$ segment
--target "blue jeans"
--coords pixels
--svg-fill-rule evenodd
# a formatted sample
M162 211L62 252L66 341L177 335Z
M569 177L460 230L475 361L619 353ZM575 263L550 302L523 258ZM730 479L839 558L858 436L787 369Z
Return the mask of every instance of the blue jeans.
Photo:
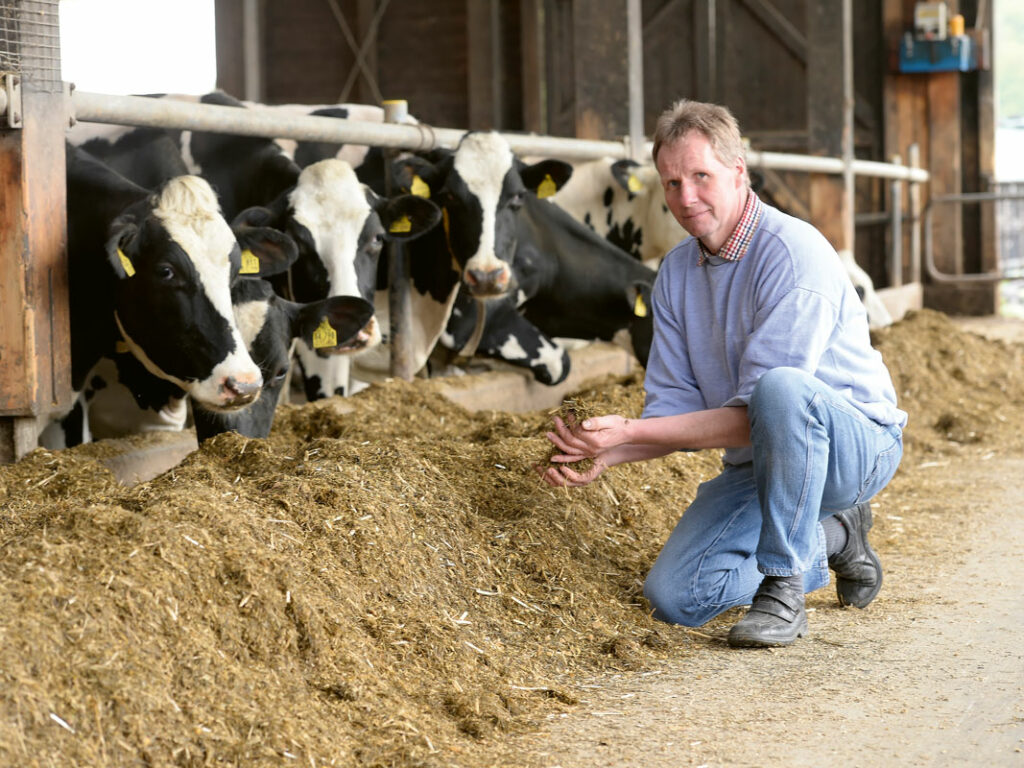
M902 428L881 425L864 416L833 389L800 369L776 368L763 375L755 387L747 410L751 425L752 462L726 466L720 475L700 486L697 495L670 536L647 577L643 591L653 607L655 619L690 626L699 626L730 607L749 604L764 575L785 576L803 574L805 591L810 592L830 583L821 519L871 498L891 480L902 456Z

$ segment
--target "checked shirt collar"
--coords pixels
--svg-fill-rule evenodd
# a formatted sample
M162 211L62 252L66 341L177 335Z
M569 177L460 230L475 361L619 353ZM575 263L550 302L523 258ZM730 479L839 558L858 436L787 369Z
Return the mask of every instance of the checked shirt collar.
M763 204L753 190L748 190L748 197L741 217L735 229L717 254L711 254L698 238L697 242L699 251L697 266L703 266L711 256L715 260L722 260L736 262L743 258L747 251L763 212Z

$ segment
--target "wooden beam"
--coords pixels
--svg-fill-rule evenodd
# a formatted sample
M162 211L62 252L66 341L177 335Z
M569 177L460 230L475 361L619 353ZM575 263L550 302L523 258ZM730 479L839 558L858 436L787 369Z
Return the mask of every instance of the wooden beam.
M378 100L376 82L379 78L378 59L378 26L374 24L379 0L357 0L356 7L357 28L361 47L365 47L364 63L367 70L374 79L374 83L369 82L365 73L361 72L356 84L355 91L356 100L360 103L369 104L376 104Z
M929 128L927 167L930 173L929 191L932 197L962 193L962 175L960 109L960 72L936 72L922 75L927 81L927 117ZM960 205L946 204L934 217L932 230L935 266L942 272L952 274L963 274L963 232Z
M503 102L503 87L501 75L501 45L499 0L466 0L468 48L468 105L469 125L470 129L495 129L501 127L501 106Z
M717 5L716 0L707 0L707 2L694 2L692 6L693 24L693 65L695 69L696 99L713 102L718 100L718 56Z
M852 18L848 4L853 0L843 0L844 13L836 13L835 0L807 0L807 76L808 152L813 155L840 157L852 160L853 123L852 64ZM842 176L810 174L810 207L811 221L829 240L837 250L853 250L854 238L852 172Z
M4 423L0 436L6 443L0 455L15 460L26 450L28 422L70 406L70 354L66 246L64 133L66 129L64 93L57 84L56 92L35 91L31 81L22 80L23 129L0 131L0 230L4 235L0 240L0 418Z
M545 76L546 72L543 15L543 0L521 0L520 8L522 33L521 40L523 122L524 130L542 133L548 133L545 98Z
M616 139L628 133L628 110L629 98L628 75L627 7L624 0L573 0L573 52L575 107L575 131L577 137L595 139Z

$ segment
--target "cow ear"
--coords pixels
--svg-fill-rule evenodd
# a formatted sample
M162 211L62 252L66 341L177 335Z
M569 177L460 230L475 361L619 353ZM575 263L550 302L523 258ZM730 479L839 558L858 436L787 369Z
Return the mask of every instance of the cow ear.
M350 343L369 322L374 313L374 306L360 297L346 296L337 296L304 305L293 305L300 308L292 315L292 337L301 339L312 348L329 354Z
M243 210L233 221L231 226L242 253L240 275L252 277L266 277L283 273L288 270L298 257L298 249L293 239L284 233L265 225L274 216L268 209L257 206Z
M651 284L645 281L634 281L626 287L626 299L630 306L634 316L642 318L650 316L651 310L650 306L651 296Z
M631 193L636 194L644 189L644 185L635 172L639 165L636 161L628 159L616 161L610 165L610 169L612 176L622 188Z
M572 175L572 165L561 160L547 159L531 165L525 165L520 168L520 175L526 188L541 198L549 197L563 187Z
M454 155L448 150L434 162L415 155L403 156L392 161L391 166L392 185L402 192L416 195L424 198L428 198L437 193L443 184L453 162Z
M380 198L376 209L385 231L385 237L390 240L411 241L432 229L442 219L439 207L431 201L413 194L406 194L388 199Z
M133 260L135 252L133 245L138 228L135 223L117 219L112 226L113 233L106 243L105 249L108 263L118 279L125 279L135 276L135 265Z

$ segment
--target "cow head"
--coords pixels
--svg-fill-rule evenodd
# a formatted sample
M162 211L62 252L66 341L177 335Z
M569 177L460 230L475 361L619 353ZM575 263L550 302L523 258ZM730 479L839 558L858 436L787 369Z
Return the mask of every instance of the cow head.
M293 340L300 339L314 349L348 346L361 331L373 315L373 306L361 298L349 296L335 297L306 304L292 302L276 294L269 282L261 279L238 280L232 288L232 299L235 317L247 349L260 368L264 383L261 399L249 408L229 414L209 412L200 405L192 409L198 438L200 442L219 433L232 430L249 437L266 437L271 429L275 409L289 372L292 344Z
M442 207L447 248L461 271L463 281L473 296L479 298L502 297L514 289L514 275L511 267L516 247L516 217L527 194L546 196L554 193L571 175L571 166L561 161L546 160L529 166L517 160L506 140L494 132L471 132L464 137L455 151L437 151L429 159L409 157L394 163L397 185L415 193L431 195Z
M200 403L214 410L231 410L247 406L259 397L263 380L259 370L247 352L234 319L230 291L231 283L243 269L243 252L230 225L223 218L210 184L196 176L179 176L168 182L155 194L133 204L112 222L107 243L107 260L117 278L114 315L124 349L132 353L150 373L174 383ZM244 261L260 260L261 256L284 261L294 257L294 246L277 232L248 230Z
M298 246L299 255L290 275L289 292L296 301L311 302L334 296L357 296L372 303L376 286L379 256L386 240L400 241L414 239L437 224L442 214L431 201L411 195L402 195L390 199L378 196L358 180L352 167L344 161L332 158L320 161L303 169L295 185L272 203L270 217L264 222L288 233ZM347 344L319 348L317 354L346 354L372 348L381 338L377 320L372 314L362 329Z

